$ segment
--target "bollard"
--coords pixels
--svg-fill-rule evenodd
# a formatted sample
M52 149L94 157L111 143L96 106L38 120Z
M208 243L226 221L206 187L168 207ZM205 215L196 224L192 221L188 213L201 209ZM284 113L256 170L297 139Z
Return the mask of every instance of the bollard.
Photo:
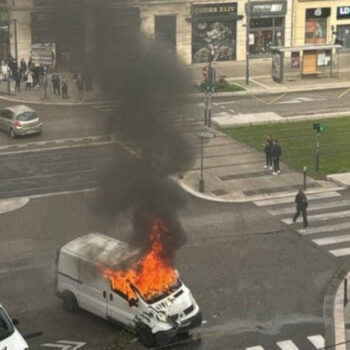
M348 301L347 294L347 283L348 281L346 277L344 280L344 305L347 305Z

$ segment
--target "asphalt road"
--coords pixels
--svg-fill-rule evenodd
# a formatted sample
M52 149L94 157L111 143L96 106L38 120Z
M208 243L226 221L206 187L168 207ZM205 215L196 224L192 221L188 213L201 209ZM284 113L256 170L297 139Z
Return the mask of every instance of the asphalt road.
M67 313L54 293L55 273L54 259L57 249L68 241L84 233L98 231L129 241L130 219L127 214L119 215L113 221L93 212L95 192L69 193L39 197L48 193L80 190L94 187L98 171L110 158L115 147L108 144L96 145L83 139L90 136L100 136L108 132L107 123L116 114L116 104L108 106L99 105L74 107L35 106L41 115L46 127L43 135L12 140L5 134L0 134L0 159L2 165L0 175L0 198L36 195L23 207L11 212L1 214L2 224L0 228L0 301L6 306L13 317L18 317L21 322L20 331L25 334L42 331L44 335L28 340L33 349L45 348L43 344L54 343L61 340L85 342L84 349L103 350L118 334L116 327L84 312L73 315ZM189 286L202 309L205 322L199 330L201 341L185 343L172 348L179 349L244 349L250 346L260 345L269 350L277 350L276 341L291 339L303 350L314 350L306 337L315 334L323 334L322 310L324 293L331 278L345 258L337 259L300 236L294 229L281 222L279 218L252 204L223 204L203 201L189 197L188 207L181 212L181 219L188 236L188 243L178 251L176 265L185 283ZM265 104L254 99L245 98L236 102L241 111L255 109L261 112L263 108L281 108L289 112L291 104ZM297 112L311 110L321 101L293 103ZM338 103L346 107L347 98L337 98ZM214 103L237 101L233 99L221 98ZM128 349L141 349L140 345L134 342ZM63 139L71 139L68 143L55 143ZM216 104L217 110L225 110Z
M188 207L181 212L181 219L188 236L188 243L178 252L176 265L184 282L189 286L202 309L205 323L198 331L201 336L201 342L180 345L173 348L196 349L243 349L248 346L262 345L271 350L276 349L276 340L293 339L304 350L312 349L305 337L314 334L323 334L322 310L324 293L329 281L341 262L299 237L297 233L253 204L220 204L189 198ZM21 322L20 331L25 334L42 331L43 335L28 341L35 350L41 345L62 340L84 342L87 350L103 349L116 337L118 330L112 325L84 312L73 315L66 312L54 293L55 273L54 259L57 249L71 239L88 232L103 232L125 241L129 240L130 222L128 214L119 215L113 220L109 220L93 212L94 192L70 194L32 199L22 208L2 215L0 257L0 300L9 310L13 317L18 317ZM129 349L141 349L140 344L131 344Z
M94 103L89 105L71 106L57 106L34 104L28 104L38 112L44 124L45 129L42 135L38 136L33 135L11 140L7 134L0 132L0 147L6 145L16 145L57 140L80 138L110 134L109 121L120 117L118 110L118 101L108 100ZM222 114L246 114L251 113L274 112L282 116L293 116L320 113L350 111L350 89L337 89L333 90L315 91L255 97L257 96L250 96L220 97L213 95L213 115ZM193 104L194 108L190 111L191 115L195 115L199 120L203 120L204 107L202 98L193 98ZM0 99L0 108L15 104Z

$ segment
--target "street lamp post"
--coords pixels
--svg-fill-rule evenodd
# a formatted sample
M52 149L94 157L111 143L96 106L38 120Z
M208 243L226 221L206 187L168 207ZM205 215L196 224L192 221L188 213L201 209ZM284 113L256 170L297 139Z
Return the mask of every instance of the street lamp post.
M200 177L199 182L199 192L203 193L205 191L204 172L204 139L209 139L214 137L216 135L212 133L205 131L206 132L201 132L197 135L200 137L201 159Z

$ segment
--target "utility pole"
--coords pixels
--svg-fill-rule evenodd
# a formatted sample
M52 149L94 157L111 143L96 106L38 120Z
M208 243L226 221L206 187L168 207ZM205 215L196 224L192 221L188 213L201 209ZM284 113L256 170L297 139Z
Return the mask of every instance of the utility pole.
M250 75L249 56L249 44L250 26L250 0L248 0L246 3L246 85L249 85Z
M315 164L315 170L318 174L319 170L320 152L320 133L324 131L324 125L319 123L314 123L313 125L313 129L316 130L316 145Z
M208 50L208 62L206 72L205 94L205 125L209 127L211 127L211 120L212 100L212 94L215 84L215 70L212 66L212 62L214 55L214 49L212 45L210 43Z
M13 19L14 29L14 37L15 53L15 58L18 66L18 42L17 25L17 19Z

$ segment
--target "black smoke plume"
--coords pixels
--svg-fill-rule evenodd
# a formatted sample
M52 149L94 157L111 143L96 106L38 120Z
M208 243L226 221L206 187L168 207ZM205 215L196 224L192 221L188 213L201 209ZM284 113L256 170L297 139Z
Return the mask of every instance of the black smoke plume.
M175 251L186 242L186 236L178 217L178 211L186 205L185 194L170 177L184 171L191 165L194 159L193 147L185 136L173 122L177 115L186 113L188 103L184 97L191 83L182 65L175 57L174 52L169 52L167 46L161 46L137 33L130 31L117 38L111 33L106 33L105 44L100 44L98 60L99 74L105 92L114 97L119 103L118 111L108 126L109 130L116 134L121 143L134 152L116 152L114 158L100 178L98 207L104 214L114 216L130 208L134 210L134 232L132 243L147 249L149 241L150 218L147 214L157 215L166 223L170 233L163 236L166 257L172 261Z

